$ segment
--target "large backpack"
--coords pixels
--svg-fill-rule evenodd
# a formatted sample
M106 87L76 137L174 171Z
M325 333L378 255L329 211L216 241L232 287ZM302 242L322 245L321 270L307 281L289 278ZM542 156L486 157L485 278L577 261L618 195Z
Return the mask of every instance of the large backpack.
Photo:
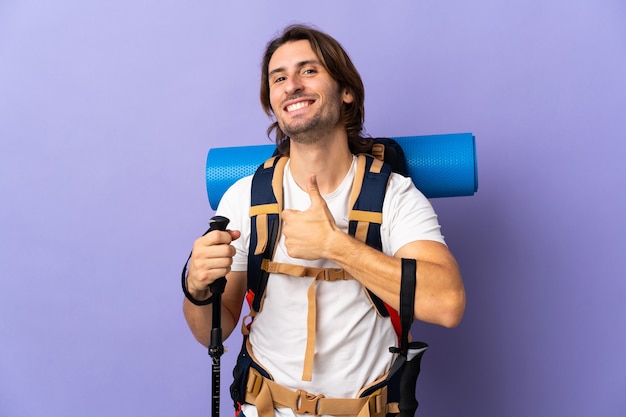
M314 276L318 279L333 280L352 278L342 269L309 268L272 262L280 233L281 223L279 214L283 207L282 178L287 158L275 155L259 167L253 176L250 207L251 229L248 262L248 299L251 320L262 308L264 295L270 273L275 272L299 276ZM390 318L398 335L399 341L398 347L390 347L390 352L399 354L387 378L362 392L360 397L366 397L387 385L387 413L391 415L401 412L402 416L413 416L418 403L415 399L415 384L419 372L421 356L428 346L422 342L409 342L409 332L413 319L416 264L415 260L403 259L400 309L398 313L367 289L370 299L380 315ZM389 177L394 172L407 176L406 162L402 149L394 140L386 138L376 138L369 153L357 156L357 168L350 198L349 234L378 250L382 250L380 230L382 222L382 209ZM234 372L235 381L231 387L231 394L237 406L244 402L248 368L252 367L265 378L272 378L251 359L246 347L247 341L244 337L244 345ZM314 329L309 334L303 379L310 380L313 364L313 354L315 333ZM243 335L247 335L245 323Z

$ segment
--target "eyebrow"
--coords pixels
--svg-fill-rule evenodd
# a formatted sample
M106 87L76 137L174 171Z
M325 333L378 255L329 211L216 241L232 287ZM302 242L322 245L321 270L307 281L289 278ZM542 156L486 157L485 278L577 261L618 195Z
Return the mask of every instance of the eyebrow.
M314 65L321 65L321 63L319 60L315 60L311 59L313 60L307 60L296 63L296 67L299 69L305 66L313 64ZM285 67L281 67L274 69L268 73L268 78L277 73L280 73L286 71Z

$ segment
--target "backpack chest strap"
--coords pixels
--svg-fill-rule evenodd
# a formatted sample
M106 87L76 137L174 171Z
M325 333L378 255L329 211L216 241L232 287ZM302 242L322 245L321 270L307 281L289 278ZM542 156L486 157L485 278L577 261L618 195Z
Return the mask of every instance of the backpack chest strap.
M276 262L263 259L261 265L261 269L269 273L276 273L300 277L311 277L317 280L331 281L355 279L348 272L341 268L324 268L310 267L299 265Z
M303 372L302 377L302 381L311 381L312 377L316 336L316 302L315 285L317 280L328 281L347 280L354 279L348 272L341 268L319 268L275 262L263 260L261 266L263 270L269 273L277 273L299 277L314 277L307 291L307 302L308 306L307 315L307 339L305 351Z

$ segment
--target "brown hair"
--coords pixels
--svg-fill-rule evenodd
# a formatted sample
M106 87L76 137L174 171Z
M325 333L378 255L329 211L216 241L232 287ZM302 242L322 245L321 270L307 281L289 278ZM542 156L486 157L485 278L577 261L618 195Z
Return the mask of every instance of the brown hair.
M269 95L269 89L268 68L271 57L280 46L293 41L308 40L317 57L333 79L338 82L341 89L347 89L353 96L353 103L344 103L342 110L342 116L347 133L349 146L352 153L359 153L368 150L371 145L371 141L362 137L364 114L364 86L358 71L341 45L332 37L320 31L304 25L292 25L285 28L281 35L272 40L268 43L263 57L260 96L262 107L268 116L273 116ZM284 155L289 153L289 139L275 121L267 130L268 137L275 130L275 141L280 153Z

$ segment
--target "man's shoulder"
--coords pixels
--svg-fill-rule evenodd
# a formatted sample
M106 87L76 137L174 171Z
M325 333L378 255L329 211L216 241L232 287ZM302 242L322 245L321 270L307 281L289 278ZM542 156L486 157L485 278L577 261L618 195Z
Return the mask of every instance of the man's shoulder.
M414 184L413 180L409 177L400 174L395 172L391 172L390 179L387 190L388 195L390 192L393 193L402 190L409 191L411 192L416 191L421 194Z
M252 175L248 175L237 180L229 187L221 198L220 205L229 204L233 201L238 201L236 202L242 203L247 200L249 206L251 183L252 185Z
M246 188L250 188L252 181L253 175L247 175L237 180L230 188L232 189L241 190Z

